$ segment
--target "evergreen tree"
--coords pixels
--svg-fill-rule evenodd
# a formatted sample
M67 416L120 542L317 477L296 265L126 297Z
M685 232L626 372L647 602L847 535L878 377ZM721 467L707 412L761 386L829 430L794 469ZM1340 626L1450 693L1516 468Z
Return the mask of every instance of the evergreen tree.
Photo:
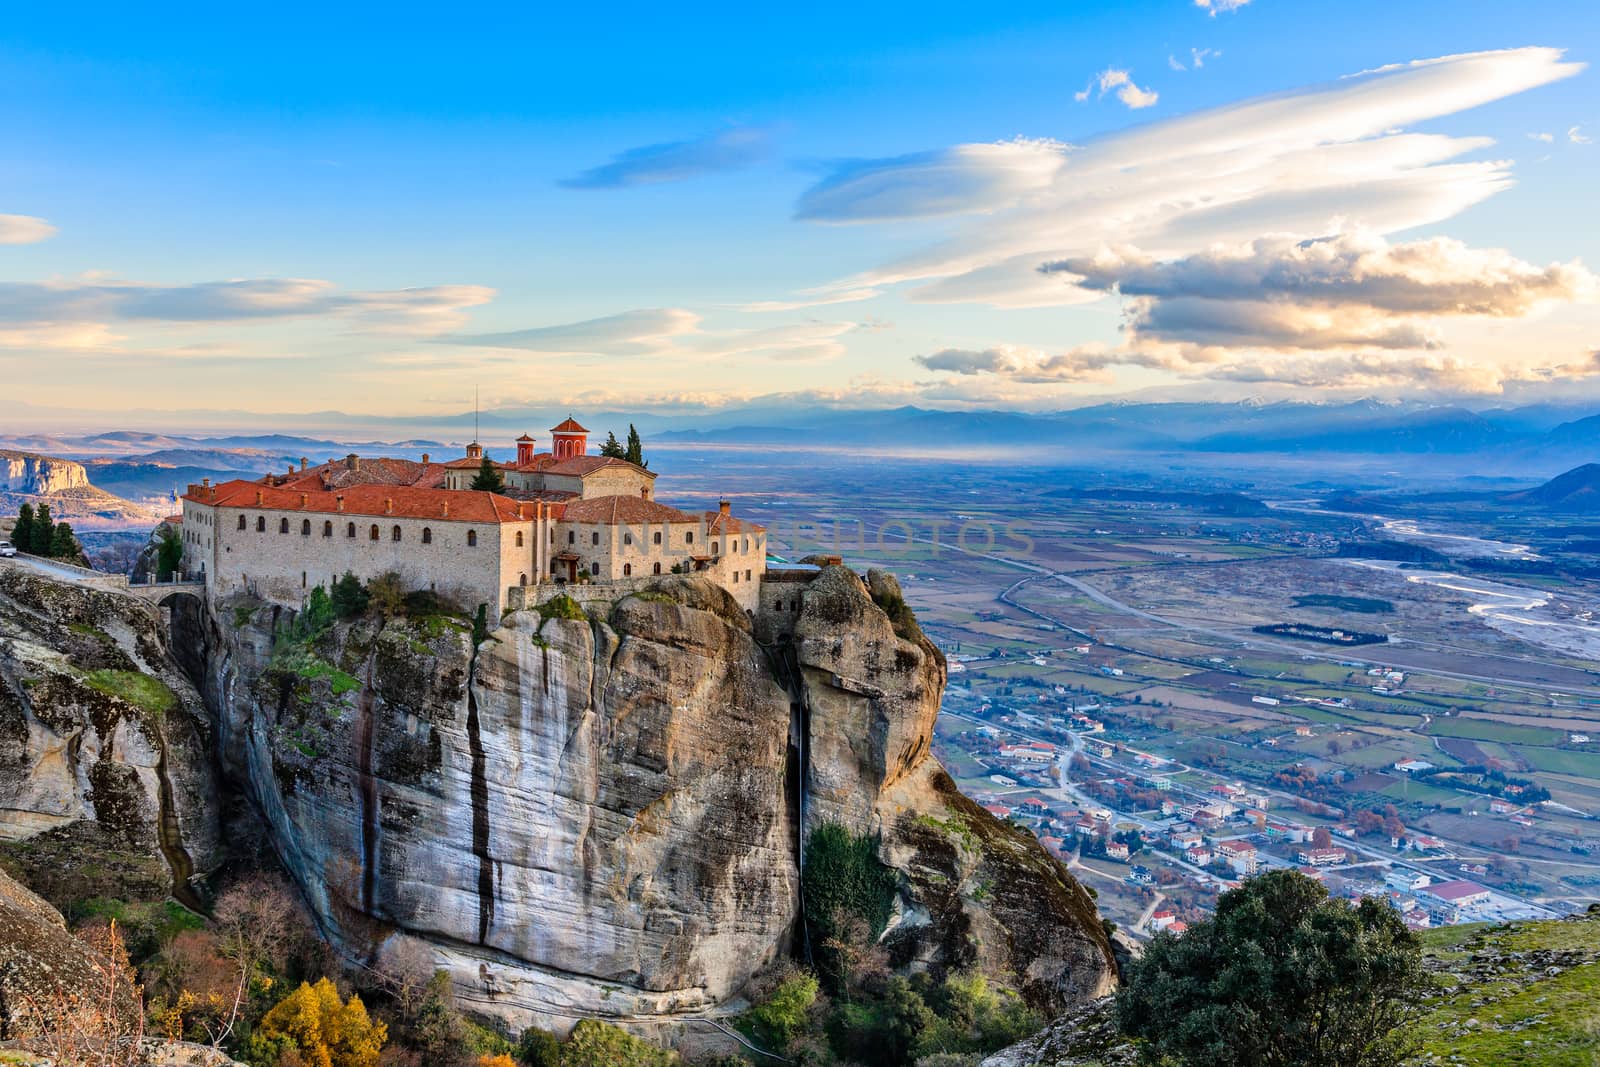
M505 484L502 474L486 454L482 460L479 471L468 488L478 491L503 492L505 488Z
M628 455L623 446L616 438L614 432L608 432L607 439L600 449L600 454L605 457L621 459L627 459Z
M641 439L634 425L630 423L626 447L623 458L639 467L647 469L649 464L643 459Z
M30 539L27 545L16 545L20 549L39 556L48 556L54 532L54 524L51 518L48 504L40 504L30 528Z
M31 530L35 521L33 506L28 503L22 503L10 536L11 543L21 551L28 551L31 544Z
M349 618L363 614L368 607L369 599L367 592L361 581L351 571L348 571L333 584L331 598L334 610L340 617Z
M183 552L183 544L178 532L169 526L164 526L161 531L157 554L157 580L164 581L180 570Z
M52 558L71 559L81 556L81 548L76 539L70 524L66 522L55 524L48 554Z

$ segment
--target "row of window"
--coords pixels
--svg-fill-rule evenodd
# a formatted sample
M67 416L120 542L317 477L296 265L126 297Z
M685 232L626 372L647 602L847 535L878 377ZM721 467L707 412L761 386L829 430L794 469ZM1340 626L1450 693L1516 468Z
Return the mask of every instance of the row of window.
M380 524L371 524L368 531L368 540L377 541L382 539ZM393 525L388 538L395 543L403 540L403 528L399 525ZM430 527L423 527L419 537L423 544L433 544L433 533ZM334 523L330 520L325 520L322 525L322 537L334 537ZM313 527L311 519L303 519L300 528L301 536L311 536ZM468 529L466 536L467 547L474 547L478 544L477 530ZM290 519L280 518L278 530L279 534L289 534L291 529ZM345 537L353 539L357 537L357 524L349 521L346 525ZM267 532L267 521L265 516L257 516L255 528L257 532ZM237 530L247 530L247 518L242 513L238 519ZM521 548L524 543L524 534L519 531L516 535L516 545Z
M714 556L721 554L721 541L712 541L710 547L710 554ZM652 544L660 546L663 542L663 534L660 530L652 533ZM623 546L631 546L634 542L633 532L625 531L623 537ZM591 531L591 546L598 547L601 542L600 532ZM685 531L685 544L694 544L694 530ZM576 531L569 529L567 544L576 545ZM736 552L740 551L737 541L729 541L729 552ZM742 551L748 553L750 549L749 538L744 538Z

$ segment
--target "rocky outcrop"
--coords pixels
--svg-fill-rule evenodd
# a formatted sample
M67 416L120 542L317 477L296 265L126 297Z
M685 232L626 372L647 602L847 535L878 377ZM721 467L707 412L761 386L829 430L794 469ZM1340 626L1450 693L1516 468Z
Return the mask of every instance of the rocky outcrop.
M90 486L90 482L85 467L79 463L33 453L0 450L0 492L40 495Z
M360 621L309 639L283 640L291 612L244 600L188 624L205 628L203 676L227 773L249 789L289 870L299 879L323 928L352 954L377 959L397 931L422 938L454 975L457 997L482 1012L563 1029L585 1014L640 1021L710 1008L732 996L752 974L795 943L803 836L827 822L879 837L881 857L901 873L900 899L886 939L897 962L907 968L979 967L1050 1010L1108 988L1115 970L1089 897L1038 845L963 799L928 750L945 676L944 660L902 612L899 627L876 601L898 602L892 579L832 567L808 585L792 639L764 647L754 639L751 620L723 589L696 578L668 578L611 602L586 597L587 613L565 597L534 611L510 613L478 643L467 624L443 615Z
M0 570L0 851L33 887L57 901L107 894L128 898L192 897L193 885L220 860L218 785L209 751L209 718L197 691L169 655L160 615L141 601L84 585L58 582L14 565Z

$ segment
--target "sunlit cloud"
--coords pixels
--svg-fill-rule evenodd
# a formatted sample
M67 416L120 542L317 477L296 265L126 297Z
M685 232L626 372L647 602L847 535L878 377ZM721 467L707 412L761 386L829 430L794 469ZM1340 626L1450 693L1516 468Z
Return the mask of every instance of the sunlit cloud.
M1219 13L1223 13L1236 11L1250 3L1252 0L1193 0L1195 6L1204 10L1213 17Z
M57 229L44 219L32 216L13 214L0 214L0 245L19 245L37 243L48 239L57 233Z
M1581 126L1571 126L1567 132L1567 140L1573 144L1588 145L1593 143L1592 137L1581 133Z
M757 328L706 330L701 314L682 308L637 309L599 318L499 333L444 336L437 340L454 345L510 349L540 353L704 361L739 355L756 355L775 360L810 362L836 358L846 351L839 338L857 329L857 323L810 321Z

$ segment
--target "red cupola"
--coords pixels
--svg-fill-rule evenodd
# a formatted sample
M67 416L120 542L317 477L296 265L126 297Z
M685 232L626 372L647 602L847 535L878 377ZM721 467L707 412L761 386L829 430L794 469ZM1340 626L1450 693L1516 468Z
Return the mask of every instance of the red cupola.
M535 440L532 436L525 434L516 439L516 465L522 466L532 463L535 453Z
M582 456L586 453L588 430L570 417L551 430L553 440L552 449L554 459L558 462L568 459Z

